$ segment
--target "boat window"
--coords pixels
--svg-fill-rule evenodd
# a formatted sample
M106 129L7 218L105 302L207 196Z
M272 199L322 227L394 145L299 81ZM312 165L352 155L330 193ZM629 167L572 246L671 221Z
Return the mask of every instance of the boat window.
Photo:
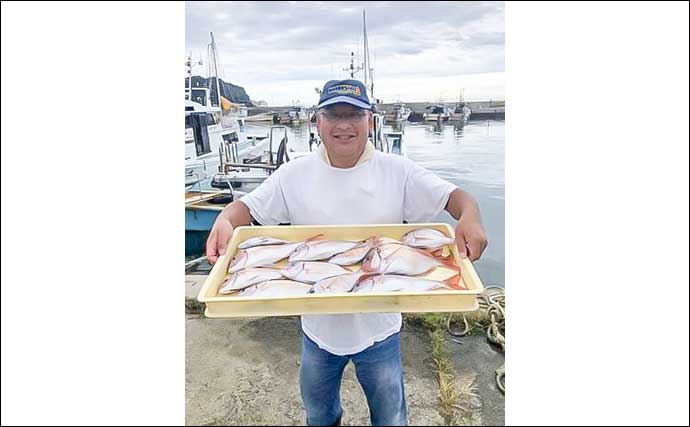
M193 129L196 152L197 156L200 156L211 152L210 144L207 125L207 118L208 114L193 114L186 117L186 124L189 123L189 127Z
M239 142L239 138L236 132L231 132L231 133L223 135L223 139L227 142L231 142L229 143L235 142Z

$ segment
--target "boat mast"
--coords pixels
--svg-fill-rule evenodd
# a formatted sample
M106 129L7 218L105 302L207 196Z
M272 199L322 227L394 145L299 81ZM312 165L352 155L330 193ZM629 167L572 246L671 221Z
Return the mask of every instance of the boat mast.
M220 83L219 79L217 53L214 36L211 31L211 43L212 65L214 69L214 74L216 78L216 87L218 107L222 110L221 96L220 87ZM211 105L212 107L212 102Z
M368 40L366 30L366 19L365 10L363 10L363 29L364 51L364 68L365 86L369 89L371 98L375 103L375 99L373 93L373 87L374 89L372 71L369 55ZM368 82L371 81L371 84Z

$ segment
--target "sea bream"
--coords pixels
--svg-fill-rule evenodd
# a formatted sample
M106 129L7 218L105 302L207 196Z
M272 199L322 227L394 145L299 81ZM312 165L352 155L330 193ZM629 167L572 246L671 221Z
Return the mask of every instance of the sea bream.
M352 292L397 292L399 291L420 292L443 288L448 289L463 290L467 289L459 285L460 279L460 275L458 274L443 281L436 281L422 278L398 275L380 275L365 277L353 287Z
M246 297L282 297L296 295L306 295L312 287L312 285L290 280L273 280L259 283L246 288L240 292L239 296Z
M387 244L371 250L365 259L362 265L362 270L373 273L384 274L418 275L426 273L441 265L459 271L459 267L455 263L451 255L446 257L434 256L422 250L403 245L393 244Z
M365 275L366 273L360 270L346 275L341 275L322 280L313 285L313 286L309 293L323 294L324 293L343 293L350 292L359 279Z
M447 236L438 230L430 228L421 228L409 232L404 235L401 240L403 243L409 246L422 249L437 249L447 245L451 245L455 244L455 239Z
M293 263L301 261L315 261L326 260L338 254L342 253L351 249L363 242L359 241L329 240L321 238L314 238L302 245L290 255L289 262Z
M219 292L221 294L226 294L243 289L247 287L258 283L282 278L283 276L280 271L280 269L259 267L255 267L242 270L230 275L220 287Z
M349 274L351 271L338 265L333 264L326 262L296 262L298 263L286 265L280 272L284 277L306 283L315 283L327 278L347 274Z
M379 245L380 241L378 237L376 236L370 238L354 247L342 253L336 255L329 259L329 263L340 265L351 265L360 262L367 254L371 249Z
M260 237L255 237L247 240L239 244L238 247L240 249L246 249L251 247L260 246L282 244L293 243L295 242L275 238L263 236L258 236Z
M311 240L323 235L318 235L304 241L282 244L263 246L256 246L241 250L234 257L228 268L228 273L234 273L240 270L252 267L268 266L288 257L297 249Z

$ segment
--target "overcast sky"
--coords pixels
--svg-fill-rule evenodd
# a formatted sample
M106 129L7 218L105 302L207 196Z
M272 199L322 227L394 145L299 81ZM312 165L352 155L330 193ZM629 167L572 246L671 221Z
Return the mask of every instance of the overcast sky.
M244 88L253 101L264 100L271 105L290 105L296 101L305 106L316 104L318 96L314 89L331 79L348 78L350 74L342 69L349 66L350 52L354 51L359 63L363 61L363 38L362 11L366 9L366 25L371 60L374 68L374 95L385 102L406 101L456 101L462 88L466 100L504 99L504 2L305 2L284 1L280 2L186 2L186 54L192 53L193 62L202 59L204 65L193 67L193 74L207 76L207 46L213 31L220 56L223 79ZM361 70L354 78L364 79Z

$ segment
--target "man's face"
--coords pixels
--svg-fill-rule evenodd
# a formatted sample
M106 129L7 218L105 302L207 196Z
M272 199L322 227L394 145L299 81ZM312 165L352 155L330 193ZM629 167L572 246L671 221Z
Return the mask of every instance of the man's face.
M347 104L337 104L321 109L317 115L317 129L331 157L349 158L361 153L368 140L368 134L373 125L373 121L370 111L357 108Z

